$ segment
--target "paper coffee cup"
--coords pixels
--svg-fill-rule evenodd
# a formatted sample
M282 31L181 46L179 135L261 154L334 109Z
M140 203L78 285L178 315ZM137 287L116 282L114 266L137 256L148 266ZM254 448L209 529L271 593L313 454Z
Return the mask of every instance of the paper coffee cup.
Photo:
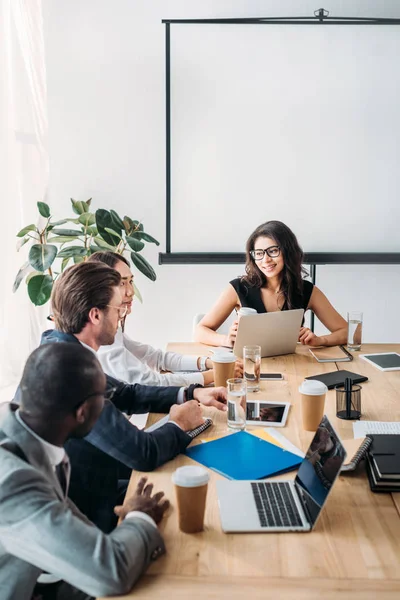
M324 413L325 398L328 390L327 386L324 383L317 380L304 380L300 386L299 391L301 395L301 405L303 428L308 431L316 431L320 423Z
M198 466L185 466L177 469L172 476L172 480L175 486L178 510L179 527L182 532L189 533L196 533L203 530L207 490L209 478L209 474L206 469Z
M225 352L215 352L211 358L212 363L213 361L214 380L214 384L216 387L221 386L226 386L226 380L234 377L236 357L233 353Z

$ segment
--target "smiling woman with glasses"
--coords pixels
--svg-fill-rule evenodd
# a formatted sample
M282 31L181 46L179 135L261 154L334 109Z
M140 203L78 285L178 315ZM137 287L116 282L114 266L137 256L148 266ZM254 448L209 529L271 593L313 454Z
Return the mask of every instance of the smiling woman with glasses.
M299 342L313 346L346 344L347 332L346 321L334 308L323 293L309 281L302 277L309 275L302 266L304 255L296 237L289 227L279 221L269 221L259 226L250 236L246 245L246 274L231 281L211 310L203 317L196 329L196 341L211 345L233 347L236 337L238 322L236 318L227 335L217 333L217 329L228 319L234 309L238 310L242 307L252 308L261 313L295 309L312 309L321 322L331 332L329 335L317 336L306 327L300 329Z

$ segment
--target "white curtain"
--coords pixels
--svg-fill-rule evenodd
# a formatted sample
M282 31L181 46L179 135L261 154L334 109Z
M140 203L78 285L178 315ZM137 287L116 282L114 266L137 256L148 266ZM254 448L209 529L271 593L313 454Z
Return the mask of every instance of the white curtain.
M12 293L13 282L20 266L27 261L29 247L27 243L18 253L16 247L17 242L16 233L24 226L38 221L36 201L46 201L49 174L47 109L46 102L46 78L41 0L0 0L0 225L1 253L0 304L0 388L10 390L17 384L25 361L29 353L38 345L41 331L46 327L46 316L49 310L48 306L35 308L30 304L24 280L16 294Z

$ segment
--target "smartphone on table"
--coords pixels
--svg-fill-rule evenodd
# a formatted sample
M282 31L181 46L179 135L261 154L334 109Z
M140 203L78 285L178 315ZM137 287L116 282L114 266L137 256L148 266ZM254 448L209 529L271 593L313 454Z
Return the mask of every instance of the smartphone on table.
M260 375L260 379L263 380L283 380L283 374L279 373L261 373Z

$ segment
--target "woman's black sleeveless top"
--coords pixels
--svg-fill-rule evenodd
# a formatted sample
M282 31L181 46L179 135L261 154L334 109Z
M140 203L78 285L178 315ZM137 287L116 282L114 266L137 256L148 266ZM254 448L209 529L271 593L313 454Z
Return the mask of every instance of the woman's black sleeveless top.
M230 281L230 283L237 293L241 306L255 309L259 313L266 313L267 311L264 305L261 294L261 289L257 287L252 286L240 277ZM307 309L314 285L309 281L303 279L303 290L302 294L297 294L294 299L293 305L292 309L298 309L303 308L305 312ZM287 310L286 301L282 309L283 310Z

